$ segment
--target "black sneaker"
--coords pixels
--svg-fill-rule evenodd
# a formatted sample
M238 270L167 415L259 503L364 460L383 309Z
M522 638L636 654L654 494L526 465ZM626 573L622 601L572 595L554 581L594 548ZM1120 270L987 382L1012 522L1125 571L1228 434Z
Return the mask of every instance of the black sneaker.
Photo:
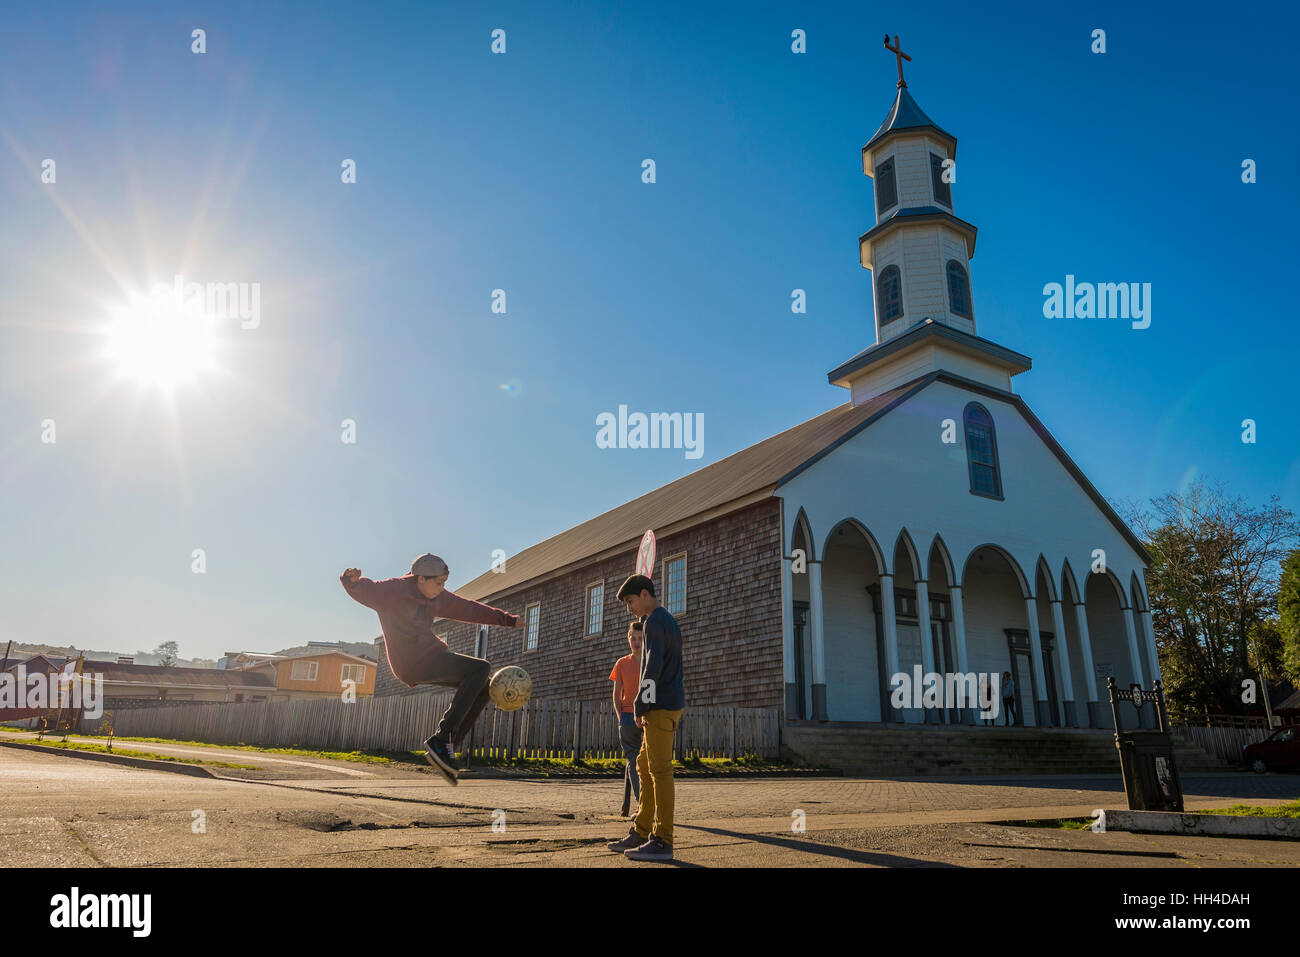
M625 853L626 851L640 847L646 840L639 836L633 827L626 837L618 841L607 844L607 848L612 851L620 853Z
M443 742L432 737L425 742L426 746L425 750L426 760L446 778L453 785L458 785L458 773L454 765L454 758L450 741Z

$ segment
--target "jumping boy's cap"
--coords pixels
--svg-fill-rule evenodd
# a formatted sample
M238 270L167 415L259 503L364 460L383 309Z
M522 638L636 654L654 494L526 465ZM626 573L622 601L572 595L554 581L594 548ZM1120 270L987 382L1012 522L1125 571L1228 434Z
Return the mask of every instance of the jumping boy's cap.
M430 553L426 553L414 560L411 566L411 574L423 577L436 577L449 574L449 569L445 562L439 557Z

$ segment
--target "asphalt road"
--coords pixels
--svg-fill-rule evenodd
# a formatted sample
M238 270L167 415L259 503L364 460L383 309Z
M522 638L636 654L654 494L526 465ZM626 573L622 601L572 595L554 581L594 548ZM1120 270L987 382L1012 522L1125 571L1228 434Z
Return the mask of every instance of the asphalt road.
M274 768L273 775L217 769L223 778L196 777L0 746L0 866L206 866L510 866L642 867L606 850L604 844L625 835L628 823L617 814L622 782L614 780L473 779L453 788L431 771L346 764L233 751L221 758ZM675 845L679 867L908 866L1300 866L1300 842L1077 832L994 823L1046 817L1082 817L1101 807L1125 806L1118 776L911 779L779 778L678 781ZM1224 806L1239 801L1268 804L1300 799L1300 775L1185 775L1187 809ZM121 746L157 751L169 746L123 742Z

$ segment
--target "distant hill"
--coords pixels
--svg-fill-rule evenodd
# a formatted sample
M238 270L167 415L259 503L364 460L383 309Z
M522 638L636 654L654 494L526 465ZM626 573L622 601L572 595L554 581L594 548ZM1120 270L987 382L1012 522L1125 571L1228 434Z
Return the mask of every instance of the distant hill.
M326 646L322 645L311 647L304 645L278 651L272 653L289 657L318 653L329 650L336 650L349 654L375 660L375 648L372 640L371 642L344 642L336 648L332 643Z
M120 657L133 657L136 664L147 665L160 665L162 661L161 656L145 651L127 652L91 649L80 649L69 646L52 646L47 644L15 642L9 652L11 661L27 659L39 654L54 659L67 659L83 653L88 660L115 661ZM178 658L174 663L175 667L216 668L216 661L211 659L190 659ZM0 641L0 657L4 654L6 643Z
M161 656L147 651L128 652L74 648L69 646L54 646L37 643L25 643L15 641L9 653L11 662L27 659L39 654L54 659L67 659L83 653L87 659L115 662L119 657L133 657L134 663L144 665L161 665ZM292 657L321 652L323 650L339 650L345 653L376 660L373 642L358 642L345 642L336 648L333 644L313 646L303 645L268 653ZM173 663L175 667L216 668L218 663L212 659L191 659L179 658ZM0 657L4 654L6 642L0 641ZM250 648L237 648L242 651L254 651Z

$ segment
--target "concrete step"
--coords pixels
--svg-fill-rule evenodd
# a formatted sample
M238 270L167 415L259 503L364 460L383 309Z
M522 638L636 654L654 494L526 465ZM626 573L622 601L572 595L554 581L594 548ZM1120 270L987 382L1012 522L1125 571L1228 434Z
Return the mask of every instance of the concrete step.
M1103 773L1118 774L1120 770L1113 732L1105 729L993 728L937 726L872 727L791 725L782 729L782 754L789 760L841 769L849 773L904 774ZM1177 735L1173 740L1175 758L1181 772L1228 770L1228 765Z

